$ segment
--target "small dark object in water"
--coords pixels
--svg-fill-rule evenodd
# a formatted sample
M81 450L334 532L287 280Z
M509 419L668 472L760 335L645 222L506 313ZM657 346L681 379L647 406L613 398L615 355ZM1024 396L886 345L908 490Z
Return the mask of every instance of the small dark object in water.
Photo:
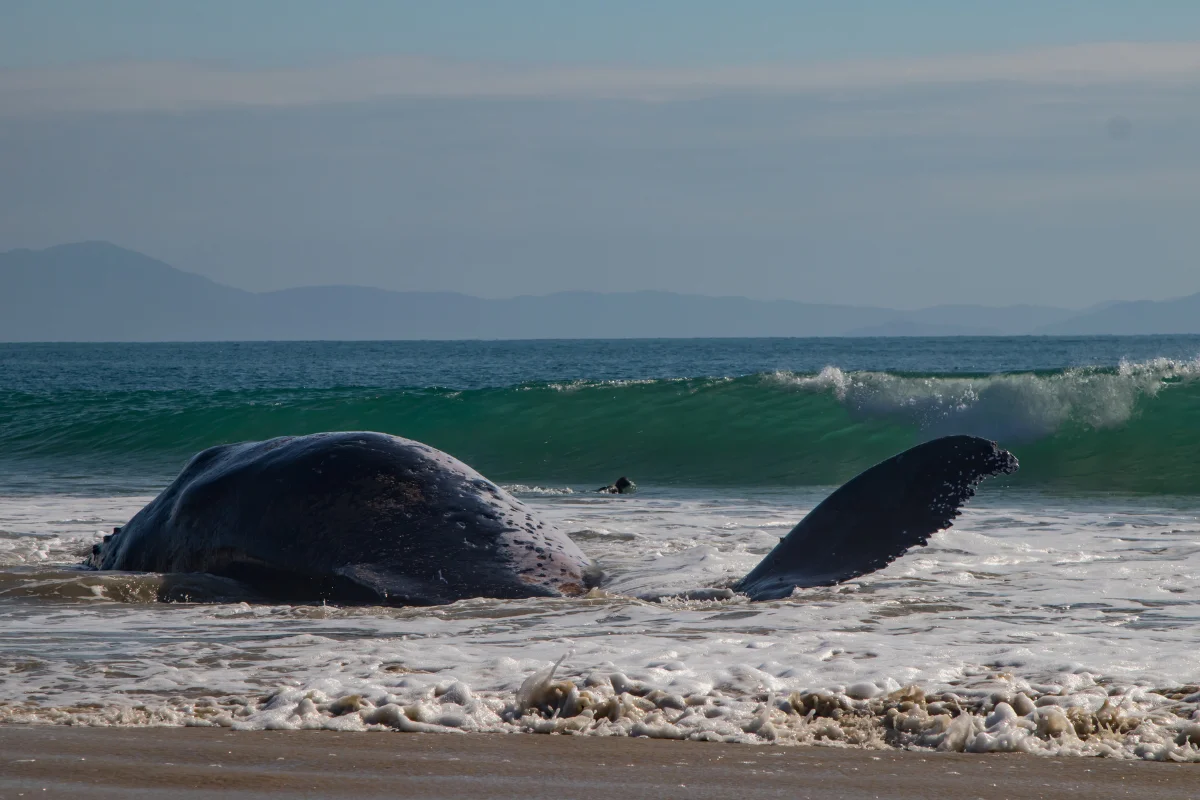
M602 487L596 490L597 493L622 494L631 493L636 491L636 485L626 477L622 476L609 486Z

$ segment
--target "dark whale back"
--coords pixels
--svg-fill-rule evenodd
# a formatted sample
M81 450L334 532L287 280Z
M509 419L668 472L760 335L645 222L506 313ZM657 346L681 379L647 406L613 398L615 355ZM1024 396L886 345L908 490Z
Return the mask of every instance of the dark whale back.
M921 444L871 468L849 481L813 509L735 588L755 601L785 598L796 588L832 585L882 568L914 546L926 543L932 534L950 526L981 480L992 475L1014 472L1018 466L1016 458L990 441L972 436L948 436Z
M383 434L354 432L321 434L215 447L194 456L177 479L105 544L98 546L88 562L97 568L172 573L208 573L241 581L272 598L401 604L439 604L472 597L512 598L582 594L598 577L590 561L565 534L537 519L526 506L461 462L425 444Z

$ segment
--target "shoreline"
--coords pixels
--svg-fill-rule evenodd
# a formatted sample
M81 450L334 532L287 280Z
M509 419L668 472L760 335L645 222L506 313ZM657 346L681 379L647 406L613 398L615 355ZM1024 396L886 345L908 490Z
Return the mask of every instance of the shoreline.
M524 800L629 797L725 798L908 798L968 800L1074 797L1173 800L1194 795L1200 786L1200 765L1077 757L1043 757L1021 754L964 754L917 751L705 743L643 739L494 734L345 733L322 731L234 731L212 728L96 728L44 725L0 725L0 798L80 796L99 798L159 797L168 793L177 800L207 800L211 798L321 797L492 798L521 796Z

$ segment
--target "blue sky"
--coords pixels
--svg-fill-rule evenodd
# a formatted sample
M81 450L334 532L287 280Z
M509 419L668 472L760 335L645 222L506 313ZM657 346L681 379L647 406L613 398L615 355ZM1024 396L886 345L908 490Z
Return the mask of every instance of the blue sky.
M0 0L0 64L11 68L100 60L175 59L219 60L237 64L291 64L312 60L409 53L460 59L659 64L737 64L777 61L895 57L1008 49L1102 41L1174 41L1200 30L1200 2L1179 0L757 0L407 0Z
M1114 299L1157 299L1200 292L1200 2L800 2L498 2L340 2L0 0L0 250L101 238L233 285L256 290L338 283L503 296L577 289L656 289L912 308L939 303L1040 303L1079 307Z

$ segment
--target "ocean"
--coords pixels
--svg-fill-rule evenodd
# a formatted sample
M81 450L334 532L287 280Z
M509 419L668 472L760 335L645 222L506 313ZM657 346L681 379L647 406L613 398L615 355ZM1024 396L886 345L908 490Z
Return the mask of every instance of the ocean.
M0 722L444 731L524 731L800 744L813 743L1200 761L1200 337L1165 337L144 344L0 344ZM432 609L156 602L157 576L82 571L82 555L168 483L191 454L213 444L319 431L367 429L425 441L471 464L560 526L607 571L602 589L580 599L472 600ZM924 440L953 432L996 438L1022 461L1019 474L986 482L955 526L878 572L836 587L802 590L783 602L638 600L633 596L727 585L746 572L831 489L872 464ZM589 491L624 474L639 484L637 494L611 497Z

